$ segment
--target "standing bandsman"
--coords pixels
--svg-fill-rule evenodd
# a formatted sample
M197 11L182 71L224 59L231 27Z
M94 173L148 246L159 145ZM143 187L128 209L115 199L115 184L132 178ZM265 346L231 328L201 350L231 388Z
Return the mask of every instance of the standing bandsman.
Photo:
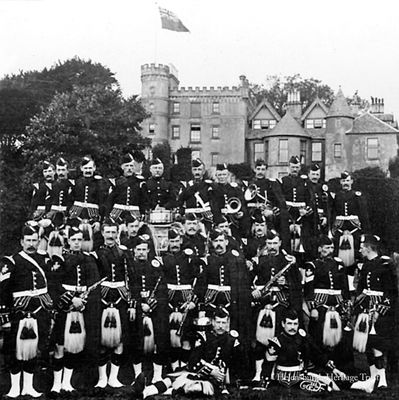
M38 232L31 226L25 226L22 231L22 237L21 242L22 250L12 257L8 258L2 268L0 278L0 320L2 325L10 324L11 332L5 338L4 348L8 350L11 380L11 388L7 395L11 398L15 398L21 395L26 395L36 398L42 395L33 388L33 376L39 355L45 354L50 324L49 313L52 309L52 301L48 291L47 279L49 271L49 266L46 254L39 254L37 250L39 242ZM21 371L23 384L21 391Z
M169 319L170 325L171 351L172 369L175 370L179 365L183 366L187 364L191 347L192 338L190 338L191 324L193 320L193 313L198 301L199 276L202 268L199 258L194 254L194 250L189 247L182 249L182 238L178 231L170 229L168 233L169 245L169 253L163 256L163 268L167 285L170 311Z
M251 232L251 236L248 237L244 251L245 257L247 260L251 260L254 257L258 256L263 253L266 247L267 231L267 224L265 216L258 209L251 218L252 222Z
M171 181L167 181L163 176L164 172L164 163L158 158L156 158L151 161L150 168L151 176L148 180L147 178L146 187L148 199L148 206L150 210L158 209L162 209L171 210L177 207L177 194L174 186Z
M282 177L282 191L288 208L290 223L291 245L291 250L295 253L306 253L311 254L312 248L311 238L315 236L315 229L317 216L315 212L312 193L308 184L306 175L302 176L299 175L301 165L298 156L291 156L289 163L289 175Z
M351 388L372 392L375 387L377 377L379 377L377 388L387 387L386 376L384 362L384 357L391 348L392 332L394 316L391 308L395 291L395 284L392 261L388 256L379 256L379 249L380 239L373 235L363 235L361 239L360 251L364 260L361 268L357 290L357 296L354 303L354 312L358 315L355 326L353 344L355 349L361 352L365 351L370 369L370 378L364 381L359 381L353 384Z
M44 161L42 165L42 174L44 179L42 182L33 184L33 190L31 202L31 212L33 220L39 220L44 217L50 208L50 203L51 193L52 193L55 174L55 169L53 164L48 161Z
M345 171L341 175L341 190L335 194L330 194L333 196L332 207L332 233L334 237L335 248L338 253L338 257L342 259L347 268L347 272L349 283L349 290L354 291L353 279L355 270L355 262L360 244L360 237L363 232L367 233L370 229L366 200L361 192L352 190L353 178L349 172Z
M147 206L145 187L145 181L143 177L135 173L135 169L137 169L137 163L134 158L129 152L122 158L121 168L124 175L116 180L115 185L107 200L107 209L111 218L116 221L124 221L126 217L126 214L130 214L139 220L144 213Z
M205 171L205 166L201 160L197 158L192 161L192 173L193 179L185 183L183 188L178 198L178 204L182 215L190 213L195 213L200 220L201 218L206 228L209 229L211 225L215 211L217 212L217 207L215 209L213 187L213 181L208 179L204 179Z
M255 339L256 337L255 350L256 369L253 380L257 386L260 382L265 350L270 338L274 337L280 331L281 327L282 315L288 307L295 308L299 311L301 310L302 300L301 291L302 291L300 274L298 270L294 265L296 258L281 250L282 243L279 234L273 230L267 233L266 248L266 254L256 257L251 274L252 282L252 298L254 309L254 321L256 326ZM265 291L265 285L270 285L269 289ZM284 273L280 272L289 265ZM278 274L282 275L277 278Z
M132 345L132 356L133 366L136 379L142 372L142 362L146 360L152 362L153 366L153 382L161 380L163 366L166 365L169 352L169 341L168 293L162 266L159 260L155 257L151 259L149 257L149 245L146 238L142 238L136 244L134 251L134 261L132 265L132 278L130 285L132 295L132 299L137 305L134 334L131 339Z
M351 361L352 352L350 350L343 351L343 342L344 328L349 329L344 325L347 323L350 297L347 278L342 260L333 256L334 250L333 241L325 235L320 237L318 246L319 258L305 263L305 298L310 314L310 319L309 332L319 346L331 354L330 358L334 360L339 367L343 366L343 362L347 363Z
M194 249L195 255L202 257L206 256L207 250L207 238L200 232L200 228L198 219L196 215L191 213L184 216L183 220L183 224L185 233L183 237L183 247L190 247Z
M245 197L247 201L247 206L250 211L251 216L255 215L255 210L260 210L265 217L269 228L277 230L281 235L283 243L283 247L289 249L289 232L287 208L285 200L279 184L277 181L269 179L266 176L268 166L264 160L259 159L255 163L255 178L249 182L249 186L245 192Z
M63 260L59 264L54 263L52 267L56 285L54 301L57 313L53 332L55 345L54 362L54 381L51 391L57 393L62 390L70 392L75 390L71 384L73 370L78 366L81 359L83 350L89 350L89 356L93 357L98 350L100 330L100 293L99 289L89 292L88 289L99 281L99 275L97 265L94 257L81 251L83 239L83 234L77 227L71 227L68 232L69 252L64 254Z
M112 387L121 387L122 385L118 379L119 368L122 360L122 353L127 349L129 342L129 326L128 309L135 305L131 302L131 297L129 287L129 283L131 280L131 257L129 252L126 247L117 245L118 231L118 225L111 220L106 220L103 225L101 230L104 240L104 245L99 248L96 252L100 278L107 278L101 285L101 300L103 309L101 321L101 345L99 367L99 379L96 387L104 388L108 385ZM110 358L111 363L111 367L109 376L107 376L107 364Z

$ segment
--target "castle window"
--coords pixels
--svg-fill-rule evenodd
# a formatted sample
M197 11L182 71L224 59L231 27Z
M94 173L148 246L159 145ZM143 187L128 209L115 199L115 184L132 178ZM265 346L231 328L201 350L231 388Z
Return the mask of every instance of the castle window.
M193 143L197 143L201 142L201 128L200 124L191 124L190 137L190 142Z
M252 123L252 128L257 130L260 129L261 129L261 125L260 120L253 120Z
M178 102L173 102L172 110L173 114L179 114L180 112L180 103Z
M279 158L279 163L284 164L288 163L288 139L280 139L279 142L279 153L278 160Z
M180 139L180 126L172 126L172 139Z
M342 145L341 143L337 143L335 144L334 145L334 158L341 158L342 156Z
M254 143L254 161L258 160L259 159L264 159L264 143L262 142L260 143Z
M273 120L269 120L269 128L272 129L276 126L276 120L272 119Z
M192 150L192 159L201 158L201 154L200 150Z
M312 129L314 127L314 123L313 119L306 119L306 128L308 129Z
M306 164L307 152L307 141L305 140L300 140L300 158L301 164Z
M322 143L320 142L313 142L312 145L312 162L321 162L322 160Z
M212 153L211 156L211 166L216 166L218 164L219 154L217 153Z
M199 102L192 102L191 105L191 117L193 118L197 118L201 117L201 103Z
M323 119L315 119L314 122L314 128L318 129L323 128L325 128L325 120Z
M214 125L216 126L212 126L212 139L219 139L220 137L220 130L219 128L221 127Z
M149 126L149 133L150 135L154 135L155 133L155 123L150 123Z
M378 138L368 138L367 141L367 159L371 159L370 160L379 158L378 152L379 144Z
M212 113L217 114L221 113L220 112L220 106L219 102L213 102L212 105Z
M275 120L263 119L261 120L257 119L252 121L252 128L258 130L265 130L274 128L276 124L276 122Z

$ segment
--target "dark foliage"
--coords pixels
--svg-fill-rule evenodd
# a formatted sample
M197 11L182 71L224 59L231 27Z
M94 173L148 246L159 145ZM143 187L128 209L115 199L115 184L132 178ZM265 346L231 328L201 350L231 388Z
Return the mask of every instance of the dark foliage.
M174 164L171 169L171 180L175 182L184 181L191 179L191 152L192 152L191 148L184 148L182 147L176 151L177 164Z

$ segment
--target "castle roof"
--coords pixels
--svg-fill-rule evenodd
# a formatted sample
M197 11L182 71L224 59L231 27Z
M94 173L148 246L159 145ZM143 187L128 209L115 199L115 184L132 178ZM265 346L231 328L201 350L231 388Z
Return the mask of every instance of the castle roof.
M324 111L327 116L328 112L328 109L325 105L320 99L321 98L317 97L316 98L312 103L306 110L302 116L301 119L303 122L311 112L316 106L319 106Z
M268 99L263 99L258 105L255 109L250 115L249 118L250 120L254 119L259 112L263 107L267 108L277 121L280 121L281 119L280 115L279 115L275 109L267 100Z
M345 117L354 118L352 111L346 100L346 99L341 89L340 87L332 104L326 117L326 118L333 117Z
M275 128L271 131L271 135L298 136L310 137L310 136L297 121L293 117L290 112L286 112L282 119L278 122Z
M394 134L398 134L399 130L396 129L387 123L381 120L377 117L368 112L361 115L354 119L353 126L346 134L364 134L371 133Z

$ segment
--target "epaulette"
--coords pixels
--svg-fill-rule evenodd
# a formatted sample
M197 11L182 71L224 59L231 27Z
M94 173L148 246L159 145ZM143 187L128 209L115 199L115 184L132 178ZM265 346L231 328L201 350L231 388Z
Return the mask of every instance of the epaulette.
M392 259L388 256L384 255L383 254L380 258L384 265L386 265L392 262Z
M37 190L39 190L39 183L33 183L33 187Z
M299 176L304 180L307 180L308 178L308 176L304 174Z
M159 261L161 265L163 264L162 257L163 256L156 256L153 258Z
M142 180L144 180L144 177L141 175L135 175L136 178Z
M329 191L327 190L329 189L327 184L323 184L322 186L322 190L325 192Z
M305 337L306 337L306 331L303 329L299 329L298 332L300 336Z
M336 195L336 193L332 192L330 192L330 196L334 199Z
M160 267L160 265L161 265L159 261L155 259L154 258L151 262L151 265L156 268Z
M343 260L342 259L338 257L334 257L334 260L338 262L339 263L343 263Z
M189 186L193 186L194 185L194 181L192 180L188 181L187 183Z
M126 246L121 244L120 246L119 244L119 248L124 251L127 251L128 249Z
M14 266L15 264L15 262L12 256L4 256L3 255L2 260L6 260L10 261Z
M359 191L356 191L355 194L356 196L360 196L363 194Z
M316 269L316 267L312 261L307 261L305 264L305 266L310 266L314 269Z
M237 250L233 249L232 251L231 249L231 254L236 257L240 256L239 255L239 252Z
M230 336L232 336L234 338L238 338L239 336L238 332L235 330L230 330Z
M230 186L234 188L238 187L238 184L236 182L232 182L231 181Z
M115 187L116 183L116 179L114 178L109 178L109 180L111 184L111 185Z
M94 251L93 251L89 253L89 255L95 257L93 258L98 259L98 256L96 252Z
M90 256L92 254L90 252L84 251L81 253L87 256Z
M204 182L208 184L212 184L213 182L213 181L209 179L205 179Z
M75 185L75 180L73 179L69 179L69 182L73 185Z
M193 249L189 248L187 248L183 250L183 253L187 256L192 256L194 253Z
M185 181L180 181L180 182L183 187L187 187L187 182Z
M99 180L103 179L102 176L98 175L94 175L94 179Z
M37 252L37 254L42 255L47 255L47 252L44 250L38 249Z
M281 348L281 343L279 341L277 337L274 337L269 339L269 345L270 343L275 345Z

